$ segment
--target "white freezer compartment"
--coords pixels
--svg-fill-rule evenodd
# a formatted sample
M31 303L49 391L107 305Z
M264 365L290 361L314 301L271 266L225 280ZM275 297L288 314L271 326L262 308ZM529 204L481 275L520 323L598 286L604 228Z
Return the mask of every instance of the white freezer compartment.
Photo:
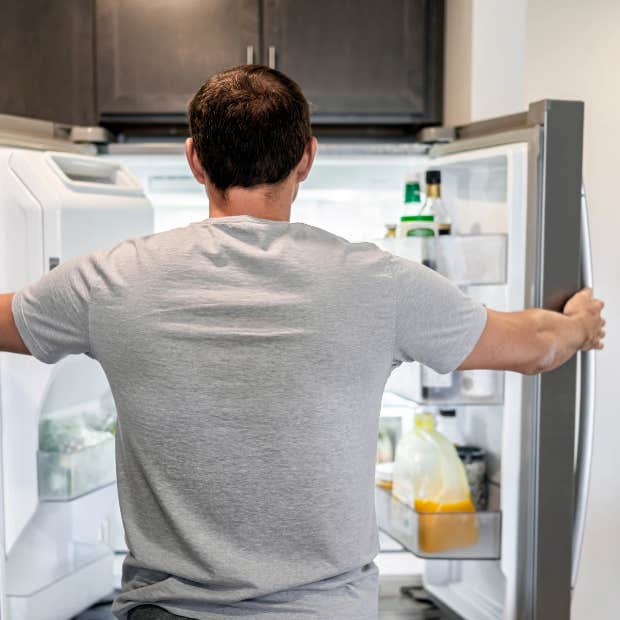
M105 427L115 413L108 382L99 364L84 355L71 356L54 365L45 365L30 357L4 353L0 355L1 488L0 497L0 617L9 620L67 620L112 591L114 583L109 523L117 519L117 509L112 427ZM66 153L49 153L19 149L0 149L0 291L16 291L35 281L55 265L84 252L108 249L125 238L152 233L153 211L135 179L118 164Z

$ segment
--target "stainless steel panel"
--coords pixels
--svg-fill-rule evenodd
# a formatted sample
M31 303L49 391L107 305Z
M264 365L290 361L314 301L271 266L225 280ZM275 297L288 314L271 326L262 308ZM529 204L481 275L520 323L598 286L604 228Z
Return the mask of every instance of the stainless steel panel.
M518 617L529 620L569 619L570 615L570 593L572 556L573 512L576 362L575 358L554 371L537 377L530 418L523 421L530 431L529 443L524 444L524 464L529 470L529 501L526 506L527 524L524 558L523 608ZM580 286L580 197L582 168L583 103L548 100L537 106L542 111L544 123L541 127L541 148L538 160L538 185L535 279L532 290L535 305L552 310L561 310L565 302Z

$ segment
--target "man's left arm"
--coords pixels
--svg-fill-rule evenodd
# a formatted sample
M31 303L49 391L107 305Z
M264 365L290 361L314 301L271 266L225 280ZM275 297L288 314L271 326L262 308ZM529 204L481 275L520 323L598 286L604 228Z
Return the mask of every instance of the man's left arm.
M6 294L0 294L0 351L14 353L31 354L21 337L18 330L13 316L12 301L15 293L8 293Z
M70 354L86 353L92 357L89 314L94 285L98 278L99 254L91 254L69 260L44 275L36 282L17 292L0 295L0 351L30 354L44 363L53 363Z

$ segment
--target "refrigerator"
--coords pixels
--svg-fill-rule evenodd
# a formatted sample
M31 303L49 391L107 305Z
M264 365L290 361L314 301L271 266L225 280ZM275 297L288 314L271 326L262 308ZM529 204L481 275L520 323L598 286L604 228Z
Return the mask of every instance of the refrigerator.
M467 294L494 309L509 311L538 306L559 311L569 295L593 281L586 208L582 185L583 103L548 99L531 104L527 112L454 128L428 128L415 139L320 139L317 160L292 209L292 220L313 224L353 241L372 241L384 249L412 260L422 260L428 248L420 238L385 238L386 225L396 224L401 214L404 182L433 168L442 171L442 197L453 221L453 234L433 240L434 266ZM571 591L576 583L587 502L592 438L594 355L586 352L549 374L525 377L516 373L483 371L457 372L450 378L451 389L435 397L424 386L428 372L416 363L401 365L388 380L381 418L397 424L397 435L409 430L415 410L452 408L465 443L485 450L488 496L485 510L475 513L476 542L431 553L420 544L421 516L377 489L376 511L382 544L378 564L387 568L381 584L398 574L402 584L419 584L445 617L473 620L540 620L570 618ZM205 190L195 183L185 163L181 142L169 138L75 146L70 136L86 139L92 134L77 127L50 146L47 140L22 138L28 131L3 132L0 123L0 141L8 146L44 151L81 150L77 157L112 165L140 188L143 204L152 208L152 226L156 232L208 217ZM120 554L123 550L116 511L111 508L103 520L101 542ZM23 617L11 613L11 553L3 533L3 612L12 620ZM3 448L10 441L18 401L2 402ZM3 452L3 514L11 501ZM444 513L441 527L451 530L463 515ZM22 458L35 462L40 455L33 440ZM33 368L24 382L29 385L46 382ZM92 237L89 249L99 249L105 240ZM0 365L0 384L18 380L16 376L3 377ZM119 214L117 233L125 230ZM73 387L67 384L65 397L69 399ZM66 545L80 544L77 536ZM48 500L38 496L38 507ZM31 477L29 485L42 484ZM29 557L37 558L34 546Z

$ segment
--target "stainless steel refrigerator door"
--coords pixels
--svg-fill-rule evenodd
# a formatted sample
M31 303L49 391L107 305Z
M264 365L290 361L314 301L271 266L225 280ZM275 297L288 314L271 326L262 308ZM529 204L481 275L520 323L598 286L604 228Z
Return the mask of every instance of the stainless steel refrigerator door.
M570 618L572 550L574 515L574 469L576 362L575 358L553 372L537 376L534 382L532 418L529 422L529 437L524 437L522 458L529 475L523 478L528 487L523 552L524 579L522 584L523 604L520 617L535 620ZM567 298L580 288L580 244L581 228L580 209L583 133L583 104L579 102L545 101L530 107L530 119L540 126L541 142L538 160L539 176L537 201L536 232L530 239L536 241L535 262L531 267L533 305L553 310L561 310Z
M521 434L521 508L518 523L518 575L514 592L505 594L512 602L504 611L505 620L544 620L569 618L574 526L574 472L576 363L574 359L553 372L523 379ZM528 185L525 284L524 306L561 310L568 297L580 288L580 196L582 173L583 104L579 102L545 100L531 105L527 113L492 120L457 128L457 140L451 144L434 147L430 155L436 157L517 142L528 143Z

